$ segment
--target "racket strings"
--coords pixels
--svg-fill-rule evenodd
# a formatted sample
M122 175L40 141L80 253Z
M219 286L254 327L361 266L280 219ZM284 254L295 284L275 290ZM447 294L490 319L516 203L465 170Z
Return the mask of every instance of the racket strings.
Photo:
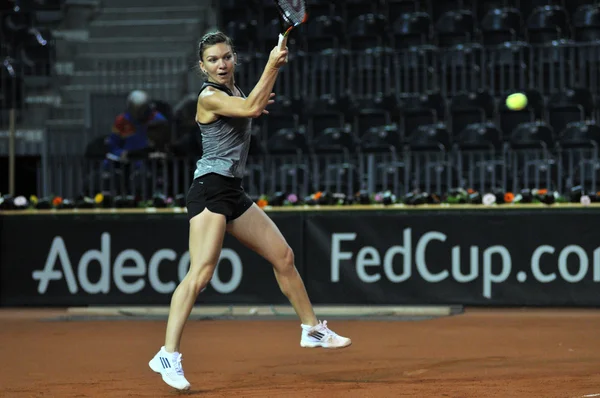
M282 17L291 25L295 25L299 24L303 22L305 18L306 12L304 1L300 0L280 0L276 2L280 8L282 13Z

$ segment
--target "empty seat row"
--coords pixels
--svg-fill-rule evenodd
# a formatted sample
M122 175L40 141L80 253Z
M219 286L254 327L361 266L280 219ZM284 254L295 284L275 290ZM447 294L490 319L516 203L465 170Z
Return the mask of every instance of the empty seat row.
M261 130L261 135L267 138L282 130L295 130L304 129L309 137L317 134L329 128L349 128L352 133L359 137L365 134L370 128L396 124L403 135L408 136L421 125L426 125L444 122L452 134L459 134L468 124L492 121L496 123L504 134L510 134L518 124L533 121L545 121L559 134L570 122L597 119L600 112L596 98L587 88L573 88L547 97L543 96L538 90L530 89L524 91L528 99L527 107L520 111L508 110L505 105L505 99L508 93L500 97L496 97L487 91L466 92L447 98L438 92L415 94L386 95L378 94L371 97L362 97L346 96L336 97L325 95L313 100L276 96L274 104L269 106L269 114L254 120L254 124ZM179 111L173 112L161 108L161 112L174 115L171 119L177 124L186 125L186 119L191 119L195 112L195 97L191 96L178 107Z
M600 39L600 5L583 4L578 7L571 17L562 6L552 5L535 8L527 18L518 8L492 8L479 19L469 9L455 9L446 11L437 18L426 12L420 11L402 13L392 20L380 13L361 14L349 20L339 15L321 15L312 17L310 23L300 28L294 38L301 46L310 49L341 47L360 49L376 46L389 46L399 48L431 43L445 47L468 42L480 42L484 44L499 44L507 41L524 40L533 43L545 43L562 39L573 39L579 41L594 41ZM264 41L276 36L281 29L279 18L268 15L264 22L246 17L241 24L235 19L226 22L226 31L244 48L263 48Z
M266 140L254 135L251 147L251 156L269 154L274 155L304 153L324 154L328 153L385 152L421 151L436 152L449 152L454 150L467 151L482 151L501 155L505 149L520 150L540 150L554 153L558 150L583 149L597 150L600 146L600 126L594 120L572 122L558 135L545 121L533 121L520 123L508 136L503 134L499 126L492 122L474 123L469 125L457 135L453 135L444 123L422 124L408 137L402 137L397 128L392 125L375 127L359 138L353 135L350 130L342 128L330 128L323 131L311 140L301 131L281 130Z
M471 12L475 20L480 21L491 9L504 8L513 8L519 10L525 20L529 18L536 8L547 6L558 6L563 8L569 16L573 15L579 6L598 3L596 0L448 0L442 1L423 0L307 0L308 10L311 20L321 16L338 16L348 23L362 14L381 14L387 21L394 22L404 14L417 12L428 13L432 20L437 21L445 12L463 9ZM221 0L219 4L222 25L236 19L242 21L256 19L263 25L278 17L277 12L271 0Z
M496 96L512 90L535 88L545 95L561 92L570 87L586 87L595 92L600 92L600 46L575 43L563 43L545 46L533 46L517 42L497 47L488 47L480 45L467 45L454 49L442 49L432 46L423 46L402 50L365 51L361 54L344 50L316 53L291 52L289 64L282 69L274 91L295 98L314 99L326 93L337 97L349 94L356 97L372 96L379 92L386 94L407 93L418 94L429 91L439 91L448 97L463 91L486 89ZM246 89L251 89L258 80L266 62L266 54L238 53L237 82Z
M310 139L327 130L336 129L347 131L357 137L362 137L372 129L394 124L401 137L408 137L421 126L443 123L445 128L453 135L458 135L471 124L493 122L502 133L507 138L519 124L541 120L547 124L559 135L570 123L596 119L598 114L597 102L589 90L581 88L573 88L546 98L536 90L526 90L529 102L527 108L521 111L508 110L504 104L506 95L498 98L483 90L477 92L463 93L448 99L436 92L413 95L387 96L379 95L369 98L341 97L337 98L327 95L311 101L307 101L279 96L269 110L270 114L254 121L262 137L267 139L281 131L304 131Z

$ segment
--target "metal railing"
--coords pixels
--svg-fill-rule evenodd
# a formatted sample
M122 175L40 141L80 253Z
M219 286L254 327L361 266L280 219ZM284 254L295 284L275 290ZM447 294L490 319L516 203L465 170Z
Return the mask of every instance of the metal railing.
M243 187L252 196L282 192L294 193L302 198L318 190L353 195L361 189L373 193L389 190L400 197L415 190L441 195L454 188L473 189L482 192L498 189L516 193L524 189L546 189L564 192L579 184L588 192L595 192L600 188L598 182L600 161L598 149L555 149L551 151L529 150L516 150L506 147L501 151L464 151L456 147L448 151L411 151L407 149L382 153L356 153L350 156L313 154L276 156L270 155L256 156L249 158ZM45 173L40 195L60 195L73 198L79 195L92 195L102 192L115 196L131 195L143 200L151 199L155 193L173 197L186 194L192 181L196 158L172 157L162 155L158 157L134 160L124 164L103 159L92 159L75 156L48 156L43 166L52 172Z

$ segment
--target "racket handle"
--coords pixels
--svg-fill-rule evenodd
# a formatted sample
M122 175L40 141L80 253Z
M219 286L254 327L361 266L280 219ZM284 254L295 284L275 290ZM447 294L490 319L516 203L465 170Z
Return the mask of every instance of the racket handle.
M287 36L285 36L282 34L280 34L279 37L278 46L280 50L285 50L287 43Z
M279 46L280 51L282 51L286 49L287 43L287 36L280 34L279 37L278 48ZM286 62L288 61L289 57L286 57Z

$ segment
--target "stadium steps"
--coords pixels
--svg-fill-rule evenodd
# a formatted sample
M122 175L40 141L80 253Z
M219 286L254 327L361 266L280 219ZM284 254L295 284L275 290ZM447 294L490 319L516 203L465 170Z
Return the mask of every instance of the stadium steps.
M85 103L68 103L56 108L52 109L52 120L57 124L64 124L64 121L76 121L83 124L85 117Z
M187 79L192 68L198 38L212 22L214 11L201 3L192 3L188 0L105 0L85 28L89 34L69 39L68 35L64 39L68 44L63 58L58 60L62 65L60 94L63 108L53 113L47 125L60 126L84 125L86 102L91 92L127 92L137 88L147 90L152 97L175 102L186 92ZM141 66L130 60L152 57L169 57L174 53L187 62L170 64L168 59L161 64L153 64L154 72L148 73L148 65ZM113 60L107 65L98 63L99 59Z
M142 86L160 86L160 83L165 81L165 76L149 75L143 70L132 70L125 73L120 74L118 79L122 82L126 81L133 85ZM70 87L92 87L105 85L107 81L111 80L111 75L92 71L90 72L76 72L71 80ZM120 83L121 86L124 83Z
M92 38L84 42L76 43L77 52L82 55L95 54L114 54L114 56L132 53L169 52L187 52L196 51L196 44L191 42L188 37L173 36L169 37L140 37L118 38L112 37Z
M187 37L192 40L200 34L199 26L202 20L201 18L185 18L183 19L155 19L133 20L103 21L94 21L89 25L90 37L94 38L107 37L123 38L128 37L151 37L176 36Z
M191 4L202 4L206 7L210 7L213 6L212 1L195 1L195 2L188 0L168 0L170 1L162 0L103 0L102 4L104 8L132 8L136 7L141 9L142 8L167 7L168 6L177 7L181 7L188 6Z
M148 7L142 8L138 6L134 7L125 7L103 8L101 12L94 20L98 22L109 22L127 20L152 20L157 19L166 20L181 19L198 18L205 12L204 7L198 6Z

